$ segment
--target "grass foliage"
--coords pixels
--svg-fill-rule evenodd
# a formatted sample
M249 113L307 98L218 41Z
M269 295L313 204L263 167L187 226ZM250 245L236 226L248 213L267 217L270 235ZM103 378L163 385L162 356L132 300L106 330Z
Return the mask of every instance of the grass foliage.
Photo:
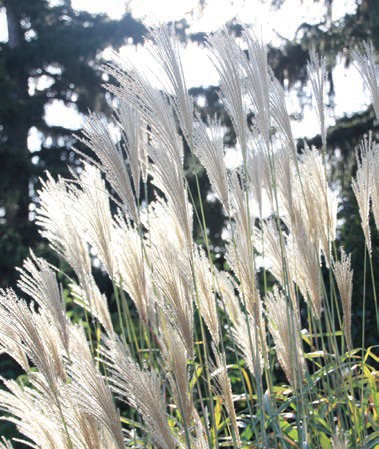
M150 448L164 449L275 448L379 448L378 347L365 347L365 296L353 300L362 302L363 329L360 347L353 346L351 306L354 268L337 237L338 195L330 188L324 103L326 72L324 60L312 51L308 69L322 141L322 149L308 148L298 155L283 90L267 65L266 47L246 30L238 42L223 29L208 38L208 51L220 77L220 98L236 133L240 164L232 170L225 163L224 130L217 116L202 120L188 94L180 58L180 47L169 29L162 27L152 31L148 48L159 64L161 89L153 88L138 68L116 59L104 69L115 82L105 86L114 97L115 115L112 127L99 115L91 113L80 138L92 152L92 157L81 154L84 166L69 179L46 177L39 193L38 226L54 250L73 269L66 292L57 280L58 269L32 254L20 270L19 286L27 299L18 298L12 289L0 292L0 345L26 372L19 380L1 380L0 405L4 418L17 426L23 445L40 449L101 449ZM370 214L379 227L379 147L371 134L364 138L357 152L357 171L352 181L367 249L364 261L366 280L375 286L375 268L372 261ZM183 164L187 157L201 161L227 220L225 262L221 268L207 233L207 225L199 193L189 190ZM369 44L353 55L369 91L376 114L379 110L379 97L373 49ZM113 297L108 299L95 282L92 263L99 263L113 284ZM82 306L82 321L73 323L66 299ZM202 229L202 245L195 240L192 228L196 220ZM114 299L118 311L114 316L108 310ZM3 439L0 448L12 448L12 443ZM154 197L148 205L143 198Z

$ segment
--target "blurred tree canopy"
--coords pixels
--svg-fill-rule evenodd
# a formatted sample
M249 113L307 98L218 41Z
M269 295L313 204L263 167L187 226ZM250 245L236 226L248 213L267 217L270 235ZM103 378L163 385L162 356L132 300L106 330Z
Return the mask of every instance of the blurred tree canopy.
M110 46L117 48L126 43L141 43L145 32L145 27L128 13L119 21L110 20L107 15L95 15L74 10L69 1L65 0L58 6L51 6L47 0L0 0L0 8L5 9L8 29L8 42L0 44L0 88L2 99L0 106L0 164L2 172L0 179L0 215L0 282L1 286L14 284L14 266L19 265L27 254L29 245L35 248L39 240L35 225L29 221L30 203L39 176L48 168L52 173L63 172L66 165L75 159L70 147L73 143L72 130L59 126L50 126L46 123L45 107L57 99L81 113L87 113L88 109L106 111L107 104L104 90L101 86L100 52ZM29 150L27 142L32 126L42 142L40 149L32 154Z

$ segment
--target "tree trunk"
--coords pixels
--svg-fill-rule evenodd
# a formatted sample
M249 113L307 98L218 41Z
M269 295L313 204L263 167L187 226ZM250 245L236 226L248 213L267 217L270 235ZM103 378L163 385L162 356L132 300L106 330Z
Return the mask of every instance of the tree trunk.
M12 90L7 113L2 124L6 141L3 145L3 155L8 172L6 177L7 181L5 187L5 234L12 244L2 248L3 255L1 259L8 262L8 266L1 267L3 278L5 270L10 274L14 269L13 265L19 265L25 255L25 251L21 249L31 245L31 224L29 220L29 210L30 198L29 187L33 169L30 153L27 144L28 133L32 120L29 110L28 77L27 62L23 57L23 46L27 44L24 39L24 32L21 25L22 14L18 0L5 0L4 4L6 11L9 40L8 44L11 50L7 68L9 79L12 84Z
M19 9L17 6L17 0L5 0L5 6L7 19L8 35L8 44L10 48L14 48L19 47L23 40L23 34L20 22L21 16Z

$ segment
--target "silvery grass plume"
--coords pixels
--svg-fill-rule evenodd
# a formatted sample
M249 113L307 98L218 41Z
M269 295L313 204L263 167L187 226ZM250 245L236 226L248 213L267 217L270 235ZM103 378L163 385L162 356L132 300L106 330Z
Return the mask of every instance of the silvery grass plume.
M266 185L273 185L270 192L269 188L265 187L270 193L271 208L276 216L280 216L288 225L296 222L294 207L295 196L297 191L295 184L300 176L296 169L298 167L298 163L293 157L286 147L280 146L275 151L272 157L272 162L269 166L269 180L266 180Z
M362 227L364 232L368 249L371 255L371 238L369 222L370 206L372 210L377 229L379 229L379 144L373 140L372 132L364 137L356 151L357 169L355 178L352 179L352 186L358 204Z
M297 310L293 310L285 295L275 286L272 292L268 292L265 298L265 302L268 319L268 324L270 332L273 337L277 356L280 364L285 373L288 380L294 388L298 388L303 380L306 371L306 367L303 350L302 342L300 336L299 319L297 315Z
M38 312L35 309L35 304L28 305L24 300L18 298L12 290L0 291L0 321L1 327L11 326L18 338L15 342L18 347L33 364L43 376L43 381L51 392L53 400L57 395L59 382L63 382L67 379L62 356L64 349L60 335L54 323L49 315L42 310ZM6 340L1 344L6 347Z
M113 221L110 209L110 199L103 179L99 170L95 167L85 162L82 171L76 178L77 186L73 183L69 184L70 192L73 196L73 205L75 213L75 217L89 245L95 249L98 257L111 278L114 278L115 264L114 257L112 251Z
M48 180L42 183L42 189L38 192L41 205L37 213L37 223L41 229L41 235L48 239L49 243L62 259L66 261L74 271L78 280L77 295L86 307L97 316L108 330L112 333L112 326L107 305L104 296L99 292L92 275L91 260L86 236L83 227L83 218L76 213L76 195L63 179L56 181L48 174Z
M68 430L73 447L91 447L102 449L109 448L116 449L123 445L123 429L118 418L119 413L114 404L113 398L106 378L102 378L101 374L98 370L98 363L94 362L92 353L82 327L71 326L71 354L67 369L69 381L64 387L61 395L65 402L64 413L64 422L72 428Z
M85 279L87 275L91 270L91 264L87 249L87 244L81 233L81 229L77 227L72 212L75 202L73 196L68 190L67 186L64 180L60 178L56 181L48 173L46 181L42 181L42 188L38 193L41 205L38 211L37 218L37 224L41 229L40 234L48 240L51 247L57 253L70 265L77 275L80 280Z
M173 164L170 155L166 152L164 147L161 144L157 147L151 147L149 153L153 163L150 172L153 178L154 185L160 189L171 203L185 236L187 247L187 251L190 252L192 245L192 209L189 202L183 179L183 148L181 148L181 156L177 163Z
M83 411L75 400L69 384L61 390L61 396L64 397L64 419L67 427L70 431L70 438L73 448L84 449L93 449L108 448L117 449L118 445L114 438L104 426L100 425L98 421L94 418L93 414L86 414Z
M315 98L316 108L320 124L321 135L322 143L325 150L326 145L326 135L325 112L325 89L327 77L325 58L321 57L316 54L315 48L311 48L310 53L310 62L308 63L307 70L308 77L310 81L314 98Z
M341 249L341 257L339 261L335 261L332 266L334 274L340 294L343 311L343 317L345 337L348 349L353 350L351 332L351 309L353 281L353 271L351 268L351 254L347 255L342 247Z
M158 28L150 30L152 41L148 48L162 69L166 77L167 81L162 83L167 93L173 94L172 102L176 114L178 118L180 127L189 146L192 148L193 107L193 101L189 95L187 88L181 60L180 43L175 37L175 28L162 25Z
M23 264L23 268L19 270L20 272L20 278L18 282L18 287L35 301L46 316L48 316L58 330L58 334L67 352L69 345L69 338L68 321L66 315L66 309L62 286L58 284L55 272L43 258L37 258L31 251L31 257L26 259Z
M74 181L66 183L68 192L71 198L72 210L67 212L73 216L78 235L87 243L87 260L91 259L88 253L90 247L95 253L112 280L115 275L115 262L112 250L112 241L114 224L110 209L110 197L106 189L105 183L98 168L83 161L83 169L79 175L74 174ZM113 326L105 296L101 294L92 275L90 266L86 266L88 271L78 275L79 285L72 287L74 299L96 317L109 334L113 334Z
M116 217L116 223L113 230L112 247L112 252L116 260L117 274L121 286L128 294L134 303L141 319L146 323L151 315L153 306L152 302L151 283L148 274L148 268L144 254L144 242L141 243L140 234L136 226L121 217Z
M80 449L94 449L117 448L113 440L104 428L102 428L96 420L82 412L72 398L72 393L69 385L61 385L59 392L59 406L53 402L46 392L38 389L38 385L32 382L32 388L21 385L14 381L3 381L8 391L0 391L0 404L2 411L9 413L13 416L10 420L17 425L19 432L23 435L23 439L15 440L25 443L28 447L33 443L33 447L44 449L70 449L74 447Z
M29 441L33 442L34 446L43 449L49 449L53 448L62 449L70 449L70 443L64 429L56 403L52 402L50 397L43 392L34 387L33 388L19 385L15 380L2 380L7 390L0 390L0 405L2 412L8 413L13 417L9 420L16 425L18 430L23 436L22 442L30 445Z
M156 289L156 301L160 309L171 323L177 328L190 357L193 357L193 298L192 294L193 288L192 281L188 269L189 268L188 261L177 253L175 246L166 241L161 243L159 247L154 246L148 249L148 256L153 268L151 275L151 281Z
M77 404L81 412L94 417L96 421L101 423L111 435L117 449L123 449L125 446L119 413L115 406L111 392L104 378L103 378L92 360L75 358L68 366L68 372L71 378L70 393Z
M220 329L218 313L217 309L216 296L215 281L211 266L205 253L201 248L195 246L193 263L195 268L194 273L196 288L195 298L197 306L198 307L211 335L213 342L218 346L220 342Z
M358 204L364 233L369 253L371 255L371 238L369 226L369 208L370 196L372 203L372 207L377 228L379 229L379 183L378 179L379 167L378 145L372 141L372 133L370 132L362 141L356 153L357 162L358 170L357 168L356 179L352 179L352 185ZM379 90L377 78L377 73L378 67L375 61L375 50L372 42L365 42L362 49L353 51L352 54L354 62L362 77L365 85L369 89L370 98L375 114L377 120L379 120Z
M122 148L115 143L106 124L97 114L91 114L86 122L82 132L84 137L79 139L95 153L99 161L96 164L105 175L108 181L116 193L125 209L132 219L137 220L137 211L129 173L125 163L125 155ZM128 145L128 149L127 153L130 161L133 168L132 172L135 189L135 194L139 195L139 182L138 185L138 191L136 187L139 179L135 179L136 173L135 164L139 157L139 144L134 136L127 133ZM122 125L122 120L127 113L124 109L120 108L119 117ZM140 124L138 121L135 125L134 132L140 133Z
M309 150L305 150L301 156L301 176L303 180L303 193L308 211L310 226L312 230L316 229L319 241L320 251L324 256L327 264L331 261L331 244L336 239L337 217L338 202L336 195L331 189L329 185L325 163L321 154L314 148Z
M228 263L233 271L239 282L240 293L244 303L251 316L255 319L256 323L260 322L258 315L259 292L256 285L256 278L255 261L253 252L252 229L252 225L254 221L252 214L252 208L250 202L243 185L243 179L234 173L231 179L230 186L233 209L234 225L232 229L232 239L227 248L226 258Z
M195 436L191 438L191 446L195 449L206 449L209 447L209 443L206 437L206 434L204 430L204 427L201 422L198 418L196 425L196 429L195 427L196 434Z
M215 270L216 282L217 287L217 291L219 298L219 303L220 309L226 312L229 321L234 324L237 323L239 315L240 307L239 299L236 294L237 287L232 277L227 273L223 271Z
M16 425L23 437L28 439L25 443L42 449L61 448L67 449L78 448L116 448L110 439L104 436L98 422L94 422L85 415L80 413L76 402L72 402L73 384L69 379L68 366L78 360L94 363L82 327L73 325L67 320L64 324L64 333L54 302L60 300L56 296L59 291L54 275L41 260L34 257L34 261L28 259L26 266L41 282L41 287L34 285L28 272L24 270L21 285L29 293L35 294L39 307L38 312L33 301L28 306L24 300L19 300L12 291L2 292L0 314L1 328L4 329L3 322L12 327L17 338L12 341L24 355L23 359L27 359L27 364L23 366L28 375L29 387L14 381L3 381L8 391L0 390L0 409L9 414L7 418ZM9 346L3 348L12 357L20 363L19 353ZM53 295L41 301L41 294ZM34 372L30 371L29 364L34 367Z
M284 232L276 227L275 220L263 221L255 228L254 247L263 255L267 267L281 284L291 297L295 308L297 301L294 287L295 283L314 312L316 317L320 317L321 307L321 254L326 255L325 259L329 265L331 243L334 239L336 226L336 201L329 191L324 196L318 187L317 171L313 170L311 176L294 190L295 181L290 187L292 199L286 194L286 199L282 204L284 213L280 216L289 231ZM284 181L278 184L287 184L287 180ZM292 180L297 178L292 174ZM292 208L288 208L291 202ZM308 197L304 192L309 193ZM327 220L328 224L322 219Z
M262 329L263 319L262 306L260 302L259 307L259 324L252 315L243 311L240 306L237 310L238 315L232 322L230 330L231 337L240 351L248 369L253 377L258 381L264 366L263 347L265 343L265 334L264 330L260 333L258 329Z
M295 289L295 277L293 271L294 265L289 257L288 242L288 235L278 229L277 223L272 220L261 221L259 229L256 225L255 232L254 245L257 251L263 256L265 266L274 276L291 299L294 311L299 309L298 300Z
M144 123L139 112L126 103L120 101L120 105L116 111L116 115L125 140L126 140L125 150L130 167L134 190L137 200L140 200L140 185L141 179L145 184L147 181L147 170L148 166L147 147L147 132L144 126Z
M277 197L280 201L280 216L289 231L285 234L271 226L260 225L262 232L258 232L258 237L254 243L256 247L263 251L260 240L266 236L265 256L275 277L281 281L282 285L294 299L293 283L296 283L302 294L309 303L318 319L321 311L321 276L320 267L323 254L326 265L330 267L331 253L331 246L336 237L337 215L337 199L329 187L322 157L316 149L306 149L300 156L295 165L289 154L284 151L277 152L274 157L276 170L278 178L277 185Z
M372 147L372 151L371 166L373 173L373 183L371 193L371 205L377 229L379 230L379 146L377 142L375 142Z
M243 34L243 38L244 42L247 47L247 57L241 56L241 64L243 68L245 76L245 87L248 98L251 103L254 116L254 125L261 138L265 145L266 151L271 147L270 138L271 116L270 103L270 87L272 76L268 67L267 54L267 49L261 40L254 38L250 32L245 30Z
M172 433L168 424L165 408L166 407L162 400L160 381L158 375L152 371L142 370L133 359L126 348L120 341L107 340L101 350L101 356L109 368L109 381L112 389L121 399L131 406L135 408L140 412L149 435L153 439L153 443L158 445L163 449L175 449L178 443Z
M10 441L6 439L3 437L1 437L0 446L1 449L13 449L13 447Z
M322 285L320 265L320 253L318 240L311 234L308 233L309 229L304 221L304 217L299 206L297 209L296 224L295 232L289 234L287 241L287 249L288 259L290 263L290 268L289 273L293 274L293 279L310 307L315 318L319 319L321 315L322 297Z
M352 52L353 61L358 69L369 92L371 101L377 120L379 120L379 89L376 75L377 71L377 66L375 62L375 50L372 42L365 42L360 50L356 50Z
M154 185L160 189L172 204L183 228L189 245L188 252L192 245L192 215L187 198L183 173L183 166L184 156L183 141L177 131L175 111L167 95L153 88L138 69L131 67L123 69L113 63L106 70L119 82L120 87L107 85L108 90L116 95L120 100L131 104L139 112L148 132L149 137L148 154L153 163L150 169Z
M208 123L206 124L199 119L195 122L193 133L193 151L201 163L205 168L211 184L214 191L221 202L227 214L230 215L230 210L227 169L225 165L224 144L223 142L224 134L220 121L216 119L208 118Z
M232 122L242 154L243 160L246 161L247 155L248 127L247 129L247 108L245 96L245 89L241 64L241 60L244 56L241 49L234 40L230 39L226 30L224 30L214 34L208 38L208 45L211 59L220 76L220 81L221 97L224 105Z
M232 426L232 435L233 443L240 447L241 443L237 421L237 416L235 411L232 388L231 382L228 373L228 367L227 367L225 355L221 353L213 346L213 352L215 357L216 363L213 369L212 377L216 378L216 392L221 394L222 398L225 403L225 407Z
M296 157L297 151L289 116L287 109L284 90L280 83L276 78L272 78L270 85L270 103L272 122L278 133L278 140L289 152L294 157Z
M72 281L69 286L72 297L75 303L91 314L93 318L97 320L109 335L113 335L114 331L113 325L108 306L106 296L101 292L92 276L87 280L85 288Z
M355 178L352 179L352 187L358 204L361 221L361 225L363 230L369 255L371 256L372 252L371 237L371 232L369 223L370 201L371 191L373 183L373 174L371 164L371 158L372 136L370 133L369 136L365 136L356 152L357 169Z
M188 252L188 246L187 235L175 213L174 207L163 200L158 200L149 205L149 231L147 239L146 251L150 266L150 281L155 291L154 298L159 309L178 331L190 358L193 358L193 279L191 272L190 256Z
M272 183L272 174L270 168L270 158L269 153L263 141L258 134L254 133L251 137L250 146L247 163L247 172L249 184L249 190L254 200L258 207L259 213L257 218L263 219L264 213L268 213L267 209L274 212L275 208L274 193Z
M186 426L190 427L196 414L196 410L193 401L193 391L190 391L189 385L190 373L188 361L188 352L177 330L168 322L162 321L160 326L161 330L158 337L161 347L162 357L165 363L166 371L166 375L169 382L175 407L180 413Z
M348 439L347 438L339 428L338 430L337 428L336 433L332 438L332 448L335 449L348 449L349 445Z

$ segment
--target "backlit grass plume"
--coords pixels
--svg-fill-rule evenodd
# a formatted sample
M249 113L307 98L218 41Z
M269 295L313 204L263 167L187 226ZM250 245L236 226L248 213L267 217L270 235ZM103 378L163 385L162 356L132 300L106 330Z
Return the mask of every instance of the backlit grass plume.
M162 26L152 30L148 48L158 64L161 86L152 86L144 72L117 57L103 69L115 80L106 87L113 96L114 117L111 123L99 114L90 114L79 139L90 148L90 156L75 150L83 159L81 167L71 171L71 179L45 177L40 190L36 224L63 264L58 268L31 253L20 269L19 289L24 299L10 289L0 291L0 350L16 361L25 374L16 380L1 379L0 406L3 418L16 426L19 436L12 442L1 439L0 448L29 447L40 449L203 449L236 448L289 449L378 448L379 422L376 361L376 348L363 348L352 337L352 301L361 301L352 294L352 258L345 253L338 238L338 195L330 184L324 97L326 64L312 51L308 69L322 136L322 149L308 148L298 152L286 106L286 92L268 66L266 46L245 29L238 41L225 29L208 37L206 48L220 77L220 99L233 126L239 163L232 169L226 162L222 116L208 117L203 121L187 91L179 44L172 29ZM352 181L374 286L375 269L372 258L371 210L379 226L379 150L372 134L368 134L357 151L357 169ZM225 216L224 248L214 248L207 226L197 171L189 172L198 163L202 163ZM370 92L377 113L377 86L372 48L368 45L354 56ZM197 181L194 190L187 173Z

